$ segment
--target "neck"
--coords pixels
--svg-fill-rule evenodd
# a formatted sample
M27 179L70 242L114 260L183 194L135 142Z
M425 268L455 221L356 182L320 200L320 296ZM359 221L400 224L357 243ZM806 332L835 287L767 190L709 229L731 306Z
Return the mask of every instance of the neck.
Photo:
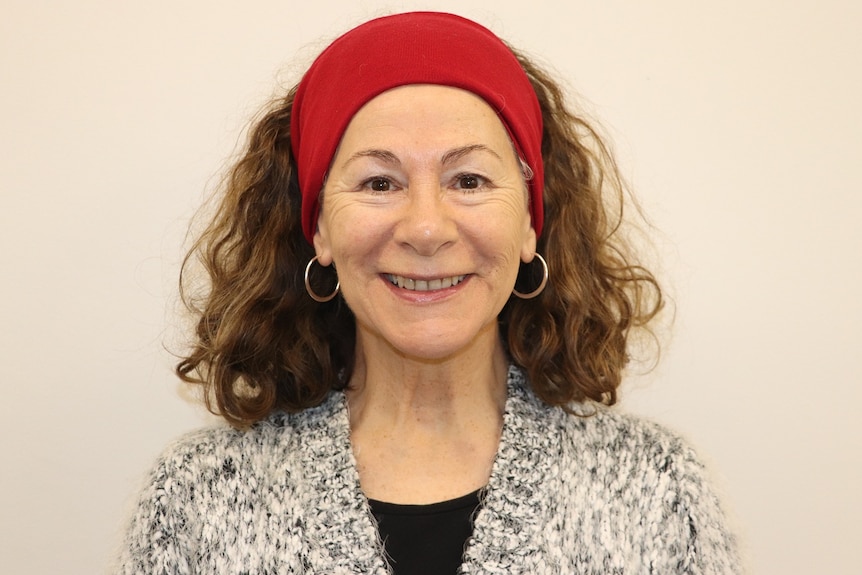
M454 498L478 489L487 483L500 439L506 396L507 359L495 328L492 338L482 338L454 357L431 360L405 357L378 341L357 337L357 362L347 395L350 417L351 441L363 490L369 498L396 503L429 503Z
M378 339L360 335L357 339L357 361L347 394L351 417L351 426L354 430L372 418L378 423L427 425L438 428L455 423L461 418L494 415L496 420L501 418L506 398L506 377L508 370L508 361L498 336L495 332L492 338L482 338L456 355L438 359L413 358L404 355Z

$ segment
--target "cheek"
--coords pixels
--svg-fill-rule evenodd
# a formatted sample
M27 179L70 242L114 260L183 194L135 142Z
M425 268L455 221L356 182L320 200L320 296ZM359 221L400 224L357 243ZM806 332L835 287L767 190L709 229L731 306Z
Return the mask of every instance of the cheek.
M340 198L327 197L327 201L323 205L319 219L321 232L325 233L327 243L332 247L334 254L341 253L348 248L362 242L368 236L364 232L368 227L364 221L369 220L353 204Z
M510 227L508 234L499 229L487 230L475 234L471 239L471 244L474 248L478 262L483 262L484 272L489 278L496 278L492 282L504 284L514 283L521 263L521 244L516 240L520 238L514 236Z
M328 223L334 262L339 271L350 272L350 268L375 257L391 235L381 218L376 218L367 214L350 214L353 210L346 209L341 212L342 217L332 217Z
M516 199L510 199L500 201L490 209L479 211L474 219L474 229L478 230L477 236L486 238L490 242L493 237L494 243L501 248L513 245L519 246L519 250L530 229L530 217L525 205L521 205Z

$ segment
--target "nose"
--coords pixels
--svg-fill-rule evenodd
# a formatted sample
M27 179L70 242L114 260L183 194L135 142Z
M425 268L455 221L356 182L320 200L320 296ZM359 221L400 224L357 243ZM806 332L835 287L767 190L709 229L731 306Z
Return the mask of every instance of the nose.
M446 201L446 191L437 182L413 183L408 190L408 198L394 232L394 240L400 244L408 247L421 256L432 256L457 239L457 226L451 206Z

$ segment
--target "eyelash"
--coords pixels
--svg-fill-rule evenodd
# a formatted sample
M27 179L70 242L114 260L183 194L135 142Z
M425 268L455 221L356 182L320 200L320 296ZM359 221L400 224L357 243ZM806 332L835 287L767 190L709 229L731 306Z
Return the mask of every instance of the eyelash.
M385 193L389 192L394 185L393 181L389 178L382 176L374 176L363 181L360 186L362 189L366 189L373 193ZM373 184L378 182L387 184L390 188L386 190L378 190L373 188Z
M491 185L488 179L480 175L473 173L462 173L457 175L452 179L457 188L467 192L471 192ZM476 180L476 186L467 188L461 187L462 180L468 179L468 178Z

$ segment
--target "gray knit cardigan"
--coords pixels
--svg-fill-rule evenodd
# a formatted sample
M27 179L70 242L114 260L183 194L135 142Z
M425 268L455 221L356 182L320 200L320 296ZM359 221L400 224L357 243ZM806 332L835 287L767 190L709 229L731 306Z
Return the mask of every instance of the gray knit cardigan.
M593 417L579 417L545 405L533 395L520 370L512 368L499 450L459 573L470 574L720 574L740 572L735 542L702 465L685 443L661 427L601 407ZM345 394L334 391L322 405L296 414L278 413L246 431L222 427L191 433L168 448L155 465L126 535L117 573L132 575L201 574L389 574L370 507L362 492L350 444Z

